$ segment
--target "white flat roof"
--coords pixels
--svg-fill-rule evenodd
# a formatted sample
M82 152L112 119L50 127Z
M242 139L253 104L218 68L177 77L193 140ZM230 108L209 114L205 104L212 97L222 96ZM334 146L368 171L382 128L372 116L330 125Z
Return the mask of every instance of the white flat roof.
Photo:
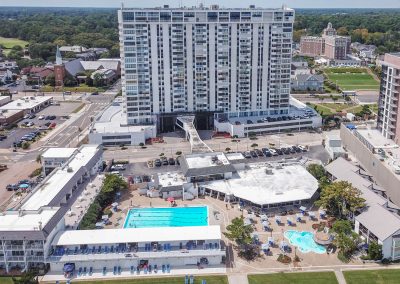
M50 219L54 216L59 209L59 207L55 207L51 208L47 208L36 212L23 212L22 216L19 216L19 211L11 211L0 214L0 231L30 231L35 230L39 231L39 222L41 222L42 228L47 224Z
M48 148L41 156L44 158L68 158L72 156L73 154L77 149L78 148Z
M230 160L240 160L245 159L242 153L238 152L234 152L236 153L229 153L225 154L229 161Z
M294 164L286 165L281 169L275 167L273 168L267 167L264 162L257 164L249 164L247 169L238 171L231 179L222 180L218 180L201 183L201 186L246 200L260 205L271 204L301 200L310 199L318 189L318 182L304 167L299 164ZM267 174L266 170L271 169L273 174ZM278 164L271 164L275 166Z
M59 246L68 246L84 244L90 245L122 243L139 242L161 242L187 240L221 240L221 231L219 226L212 226L175 227L136 228L122 229L113 229L91 230L73 230L61 232L55 236L52 244Z
M5 105L0 107L0 110L14 109L23 110L31 109L43 103L52 99L54 97L48 96L35 96L37 97L31 96L26 96L28 97L23 97L23 98L12 101Z
M225 165L229 165L230 164L227 158L224 153L220 152L215 152L211 153L205 153L193 154L185 155L185 159L187 163L189 169L192 168L203 168L217 166ZM213 157L217 157L220 162L216 162L212 161Z
M164 173L158 173L158 177L159 183L162 187L175 186L184 185L182 184L186 183L186 180L182 172L166 172Z
M384 137L381 132L376 129L372 129L364 128L366 129L361 128L357 128L356 131L365 139L375 148L397 147L398 149L398 146L391 140Z
M146 128L151 127L155 127L155 125L127 125L127 121L126 114L122 110L122 105L111 105L106 109L98 120L94 123L94 127L92 129L92 133L124 133L129 134L132 132L144 132Z
M72 160L61 169L58 169L49 175L49 178L44 180L42 184L37 187L27 201L22 205L21 210L37 210L43 206L47 206L53 199L66 185L81 167L84 166L91 160L98 150L98 145L85 145L77 151ZM72 168L72 171L68 171L67 168Z

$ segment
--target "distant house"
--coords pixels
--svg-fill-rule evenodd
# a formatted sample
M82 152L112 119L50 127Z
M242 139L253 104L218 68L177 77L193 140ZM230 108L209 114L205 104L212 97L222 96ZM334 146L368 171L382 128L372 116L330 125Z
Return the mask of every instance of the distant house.
M311 74L311 71L308 66L308 63L304 61L293 61L291 65L291 79L293 79L299 74Z
M10 69L14 69L19 67L18 66L16 62L17 61L10 61L7 60L0 62L0 70Z
M323 90L323 86L324 78L322 75L310 74L297 74L292 81L292 90L301 91L321 91Z
M113 71L119 76L121 72L120 69L120 60L118 59L100 59L96 61L81 61L82 66L85 71L93 71L103 69L108 69Z
M104 82L104 84L108 84L107 85L111 83L117 78L116 74L113 70L107 69L102 69L94 71L91 75L91 79L93 79L94 80L97 74L99 74Z
M6 69L8 70L0 70L0 82L3 84L5 84L11 81L12 79L12 74L13 74L10 70Z

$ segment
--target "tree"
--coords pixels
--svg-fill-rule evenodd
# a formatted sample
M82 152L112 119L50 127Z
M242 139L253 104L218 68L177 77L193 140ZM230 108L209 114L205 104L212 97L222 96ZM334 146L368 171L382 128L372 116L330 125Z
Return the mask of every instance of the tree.
M383 258L382 249L382 245L381 245L376 242L373 241L369 243L368 252L369 259L376 260L380 260Z
M49 74L46 78L45 80L45 84L49 85L53 87L54 87L56 82L55 81L55 77L54 72L53 74Z
M226 147L225 150L226 152L230 152L231 150L231 148L230 147Z
M243 246L250 245L252 241L251 234L253 231L253 229L251 225L246 225L245 226L243 217L237 217L232 220L232 222L226 227L227 231L228 232L224 232L224 234L229 240L233 241L239 246Z
M180 156L182 153L182 151L177 151L175 154L178 156Z
M349 232L351 233L347 235L342 233L336 235L335 240L334 238L334 243L338 248L340 250L338 256L342 261L346 261L347 262L351 257L354 252L357 248L358 244L360 243L360 239L358 235L354 232Z
M338 220L334 222L332 226L332 231L338 234L343 234L347 235L351 233L352 231L352 226L350 221L348 220Z
M93 85L96 87L100 87L104 85L104 74L99 73L95 73L93 76Z
M41 163L41 157L43 157L39 154L38 156L37 154L36 161L37 163Z
M340 27L337 29L337 34L341 36L346 36L348 35L348 31L347 27L342 27L344 26Z
M258 144L256 143L254 143L250 146L253 148L259 147L258 146Z
M326 176L325 170L323 166L319 164L311 164L307 166L307 171L312 175L318 180L322 179L321 178Z
M320 199L316 201L316 205L321 206L327 209L328 213L341 219L346 216L348 212L354 212L359 209L365 207L365 199L362 198L360 190L356 189L349 183L345 181L338 181L322 187Z

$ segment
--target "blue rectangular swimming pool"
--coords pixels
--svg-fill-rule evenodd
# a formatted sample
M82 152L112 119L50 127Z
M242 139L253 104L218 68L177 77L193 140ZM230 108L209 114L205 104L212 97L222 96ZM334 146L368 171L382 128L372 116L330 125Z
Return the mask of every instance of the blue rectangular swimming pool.
M130 209L127 216L124 224L124 228L133 228L156 227L172 227L195 226L208 226L208 206L198 206L196 207L182 207L148 208L144 208Z

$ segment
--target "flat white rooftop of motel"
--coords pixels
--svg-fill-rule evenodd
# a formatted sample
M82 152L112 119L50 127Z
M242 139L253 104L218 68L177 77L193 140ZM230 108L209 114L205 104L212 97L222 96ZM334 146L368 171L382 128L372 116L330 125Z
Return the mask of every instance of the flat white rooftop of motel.
M58 207L49 208L44 208L36 212L28 212L30 213L25 215L23 211L21 215L18 211L10 211L5 214L0 214L0 231L30 231L35 230L40 231L39 225L40 226L44 227L57 212L60 208Z
M228 165L230 164L227 158L224 153L220 152L215 152L211 153L203 153L186 155L185 158L189 169L192 168L204 168L218 166L224 165ZM217 157L217 161L213 161L213 157Z
M37 187L28 200L22 205L21 210L39 210L43 206L47 206L54 198L66 185L81 167L87 164L92 158L96 153L98 149L97 146L92 146L88 145L82 148L67 165L53 173L49 179L45 180L45 183L41 186Z
M261 205L289 202L309 199L314 195L318 188L318 182L301 164L286 164L281 167L276 164L267 165L263 163L258 164L251 164L247 166L245 170L241 170L233 174L232 179L209 181L200 184L206 188L213 190L242 199Z

